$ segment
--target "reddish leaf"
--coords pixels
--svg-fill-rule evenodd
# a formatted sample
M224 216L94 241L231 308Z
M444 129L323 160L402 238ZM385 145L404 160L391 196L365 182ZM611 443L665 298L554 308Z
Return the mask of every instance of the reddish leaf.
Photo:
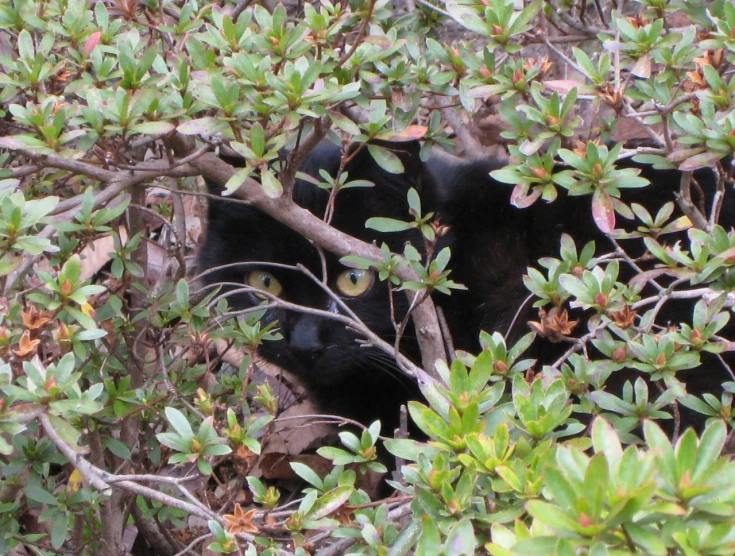
M429 129L425 126L415 125L410 125L399 132L388 132L379 134L376 138L382 140L394 142L406 142L421 139Z
M681 171L692 171L703 167L712 166L717 161L721 159L724 155L720 153L706 152L699 154L685 160L678 166Z
M679 162L698 154L702 152L705 149L702 147L694 147L692 148L679 149L672 152L666 156L667 160L674 162Z
M518 208L525 208L531 205L540 197L542 192L541 188L537 187L532 190L530 194L527 194L528 184L519 184L515 186L511 196L511 203Z
M635 275L630 281L631 286L643 283L646 283L651 280L655 280L664 275L670 275L670 269L664 268L659 268L657 269L649 270Z
M15 138L10 136L0 137L0 146L11 150L22 149L27 148L27 145Z
M387 37L383 36L370 35L364 38L364 42L375 45L379 47L383 50L387 50L392 47L394 43Z
M566 79L568 80L552 80L544 81L543 84L549 89L563 94L567 94L572 90L581 86L579 82L572 80Z
M95 48L99 42L101 37L101 31L98 31L88 36L83 48L84 55L89 55Z
M595 222L600 230L605 233L611 232L615 226L615 216L612 199L606 191L602 189L596 189L592 198L592 212Z

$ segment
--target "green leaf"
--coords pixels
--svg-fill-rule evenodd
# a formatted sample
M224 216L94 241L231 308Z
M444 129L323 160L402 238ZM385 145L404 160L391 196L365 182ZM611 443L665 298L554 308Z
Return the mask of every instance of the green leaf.
M256 158L262 158L265 152L265 133L262 126L258 123L255 123L250 130L250 145Z
M577 525L575 521L571 518L560 508L552 504L538 500L531 500L526 507L527 511L534 517L555 530L570 534L576 533Z
M53 427L62 439L66 443L73 449L78 452L82 453L84 449L78 445L78 440L81 435L80 431L64 419L55 415L49 414L48 417Z
M338 509L347 502L354 491L354 487L346 485L337 487L329 491L319 498L317 500L311 508L306 517L312 520L320 519L329 515Z
M378 165L387 172L394 174L399 174L404 172L404 167L399 157L394 153L386 148L371 144L367 145L368 150Z
M475 537L474 530L471 522L467 517L452 526L447 535L447 539L445 545L445 553L458 556L474 556L477 548L477 541Z
M415 544L421 533L421 528L418 521L414 520L409 523L399 535L391 544L390 548L386 556L403 556L409 554Z
M97 328L95 321L90 317L81 311L73 307L68 306L63 309L67 313L86 329L91 330Z
M153 135L163 135L175 129L174 125L168 122L146 122L138 124L130 126L130 131L134 133Z
M295 473L307 482L318 489L323 489L323 482L321 478L310 468L306 465L298 462L290 462L291 467Z
M59 247L52 244L49 239L36 236L19 236L17 239L13 247L24 251L32 255L39 255L45 251L48 252L59 252Z
M283 192L283 188L282 185L270 168L261 169L261 184L266 195L271 198L277 198L281 196Z
M359 135L361 132L359 127L349 118L336 110L328 110L327 112L331 120L338 128L352 136Z
M170 424L176 431L179 435L186 439L194 438L194 434L191 426L189 422L182 412L177 409L170 407L166 407L164 411L166 417Z
M68 520L68 516L66 513L56 514L51 533L51 543L54 548L58 550L62 547L69 533Z
M381 217L373 217L368 219L365 223L365 228L373 229L377 231L386 233L391 232L399 232L408 230L412 228L412 224L389 218Z
M441 537L436 524L428 515L421 516L422 524L422 528L421 535L418 542L415 556L438 556L442 553Z
M418 193L415 188L410 188L407 195L408 204L411 211L414 216L421 216L421 203L420 198Z
M181 452L188 453L190 449L190 438L183 438L180 434L170 433L160 433L156 434L156 437L160 443L174 450Z
M389 439L384 442L385 448L393 455L411 461L418 461L420 455L424 455L430 460L435 458L441 450L441 449L429 444L421 443L415 440L409 439Z
M131 452L129 447L124 443L112 437L107 437L105 440L105 445L107 449L122 460L129 460L131 456Z
M227 122L213 117L205 117L181 123L176 127L177 131L184 135L194 135L213 136L226 130L230 127Z
M36 483L32 483L25 486L23 489L24 494L29 498L38 502L54 506L58 506L58 501L55 496Z
M722 453L724 447L727 434L727 427L723 421L718 420L713 422L706 428L701 437L699 446L696 457L696 462L692 474L692 482L696 484L707 476L709 468L715 463Z

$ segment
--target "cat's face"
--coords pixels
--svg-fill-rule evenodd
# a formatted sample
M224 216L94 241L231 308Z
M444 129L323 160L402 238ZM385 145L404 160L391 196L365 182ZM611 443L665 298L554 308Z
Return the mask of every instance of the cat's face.
M231 307L241 309L264 303L263 291L289 303L334 314L344 314L339 302L344 303L369 329L392 344L395 337L394 318L400 321L407 309L407 300L402 292L394 293L392 304L387 283L379 281L373 271L348 268L326 250L321 256L312 244L272 218L249 206L216 200L210 203L208 228L199 255L199 270L241 263L209 273L204 279L208 284L225 283L224 289L234 292L227 297ZM321 315L278 307L267 310L264 323L276 321L283 339L265 342L259 349L261 356L300 377L321 410L367 422L380 417L387 426L394 426L399 404L416 395L415 385L399 372L393 357L365 344L363 338L343 323ZM388 244L392 250L402 251L403 242L416 238L409 234L383 234L364 228L368 217L379 216L408 220L407 189L418 184L404 176L386 176L365 152L348 167L349 180L364 179L375 182L374 188L345 189L337 197L332 226L365 241ZM318 216L324 215L328 193L300 180L295 187L294 200ZM339 161L340 151L330 146L321 146L307 161L303 169L314 176L321 167L333 172ZM410 329L401 345L409 356L416 356L417 348ZM323 285L293 267L305 266ZM248 285L254 290L236 292L233 284Z

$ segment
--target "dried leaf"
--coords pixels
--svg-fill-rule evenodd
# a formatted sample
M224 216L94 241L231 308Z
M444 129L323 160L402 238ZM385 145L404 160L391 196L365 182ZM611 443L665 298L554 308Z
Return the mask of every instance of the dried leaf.
M604 233L610 233L615 227L615 216L612 199L606 191L602 189L596 189L592 198L592 215L599 229Z
M554 80L544 81L543 84L549 89L563 94L567 94L572 90L581 86L579 82L572 80Z

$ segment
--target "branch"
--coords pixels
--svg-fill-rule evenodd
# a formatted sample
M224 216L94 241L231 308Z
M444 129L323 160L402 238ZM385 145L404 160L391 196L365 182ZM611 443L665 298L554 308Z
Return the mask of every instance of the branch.
M111 495L112 491L111 487L104 481L100 477L95 467L84 459L81 455L74 451L58 434L45 413L40 413L39 419L46 435L52 440L57 447L67 458L70 462L81 474L88 484L106 496Z
M75 160L67 159L54 154L42 154L32 150L26 149L16 149L17 152L36 162L42 167L51 167L69 171L73 173L90 177L104 183L108 183L114 180L118 176L117 172L110 171L91 164Z
M342 67L349 59L351 57L362 42L364 38L373 13L376 2L376 0L370 0L367 10L367 14L365 15L357 36L350 48L340 59L334 69L336 70Z
M434 101L435 105L440 109L442 115L451 126L465 151L468 154L472 157L478 157L484 154L482 147L478 140L473 136L468 127L460 118L451 102L447 99L436 97Z
M330 119L326 116L315 119L313 129L309 135L292 151L288 155L286 168L281 172L280 179L285 192L290 193L294 185L296 174L310 152L323 140L330 125Z
M91 486L106 496L112 495L112 489L111 484L122 489L141 495L207 520L215 520L224 523L221 517L203 506L192 504L129 480L124 476L115 475L98 468L90 463L68 445L58 434L51 423L47 414L43 413L38 416L45 433ZM175 485L181 490L183 482L191 478L176 479L156 476L155 480ZM132 476L139 480L143 477L147 480L154 480L150 475Z
M676 196L677 202L684 213L691 220L695 227L710 232L711 229L707 220L691 200L691 184L693 173L689 171L682 172L680 187L680 192Z

